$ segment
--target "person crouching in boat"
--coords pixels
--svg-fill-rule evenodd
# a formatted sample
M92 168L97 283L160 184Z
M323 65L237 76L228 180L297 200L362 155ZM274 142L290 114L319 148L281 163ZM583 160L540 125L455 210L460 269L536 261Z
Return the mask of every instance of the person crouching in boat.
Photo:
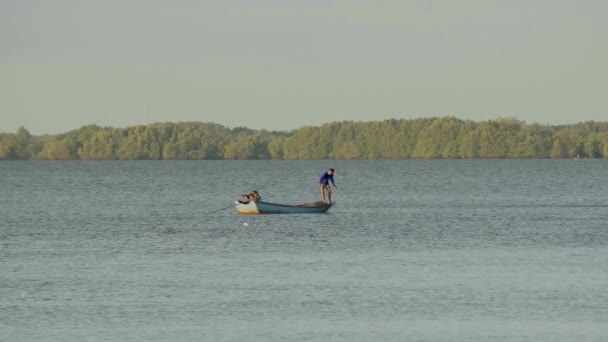
M253 202L257 202L261 200L261 195L255 190L250 192L246 195L247 199L248 200L239 200L239 202L243 204L247 204L253 201Z
M333 176L335 172L334 168L330 168L320 176L319 181L319 191L321 194L322 202L326 202L325 192L327 192L327 196L328 200L327 203L332 203L332 197L331 199L332 191L330 184L330 181L334 188L338 188L335 183Z

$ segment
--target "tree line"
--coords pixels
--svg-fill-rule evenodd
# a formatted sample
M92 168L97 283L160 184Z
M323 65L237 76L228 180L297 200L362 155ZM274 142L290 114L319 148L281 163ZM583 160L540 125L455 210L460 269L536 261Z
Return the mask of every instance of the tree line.
M23 126L15 133L0 133L0 160L192 160L215 159L371 159L442 158L600 158L608 157L608 122L586 122L569 125L552 125L528 124L513 118L502 118L480 122L449 117L440 118L394 119L380 121L358 122L348 121L328 123L320 126L306 126L290 132L255 130L242 127L230 128L218 124L197 122L159 123L121 128L104 127L89 125L62 134L33 136Z

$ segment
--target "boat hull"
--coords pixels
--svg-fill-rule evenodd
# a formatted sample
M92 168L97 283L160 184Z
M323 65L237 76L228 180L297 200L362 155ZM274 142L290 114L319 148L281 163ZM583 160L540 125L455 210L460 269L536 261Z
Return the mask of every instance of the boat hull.
M312 203L297 205L285 205L260 201L258 202L250 202L246 204L240 203L236 205L237 212L240 214L298 214L321 213L327 212L335 203L329 204L321 202Z

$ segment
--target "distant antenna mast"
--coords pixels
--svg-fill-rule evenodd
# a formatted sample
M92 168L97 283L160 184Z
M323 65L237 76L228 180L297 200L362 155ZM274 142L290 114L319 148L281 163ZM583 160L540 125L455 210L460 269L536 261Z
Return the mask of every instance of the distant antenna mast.
M150 111L149 105L150 104L146 103L144 109L144 111L146 123L148 125L150 124L149 109Z

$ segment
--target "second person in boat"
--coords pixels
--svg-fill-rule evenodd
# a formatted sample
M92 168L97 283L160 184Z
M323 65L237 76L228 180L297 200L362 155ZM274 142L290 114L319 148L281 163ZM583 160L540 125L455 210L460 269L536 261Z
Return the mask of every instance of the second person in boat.
M335 183L334 178L335 169L330 168L322 174L319 179L319 191L321 194L321 198L323 202L326 202L326 198L325 194L327 191L327 203L332 203L332 190L330 184L335 188L338 188Z

